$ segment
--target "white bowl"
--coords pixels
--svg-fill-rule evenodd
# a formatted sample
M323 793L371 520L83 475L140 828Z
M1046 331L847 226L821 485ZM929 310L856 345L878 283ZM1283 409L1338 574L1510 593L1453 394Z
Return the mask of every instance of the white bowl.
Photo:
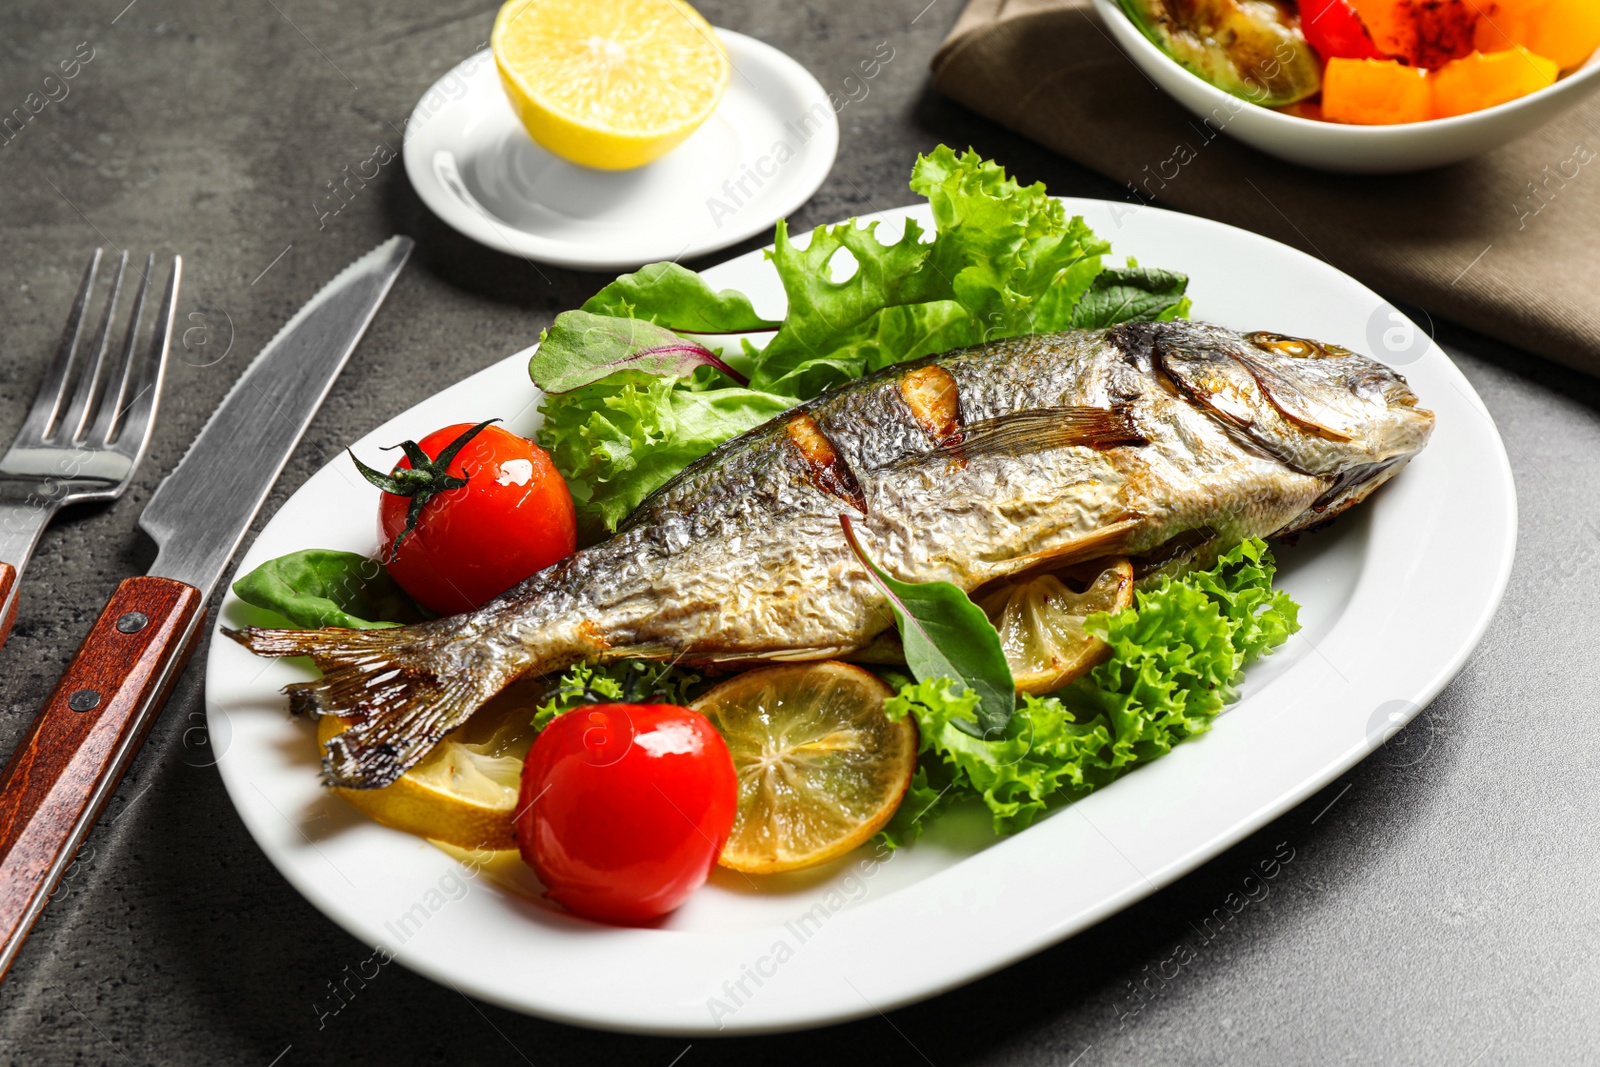
M1117 44L1153 81L1191 111L1241 141L1278 158L1325 170L1355 173L1402 173L1446 165L1484 154L1534 130L1600 89L1600 55L1552 86L1518 100L1470 114L1399 126L1356 126L1300 118L1262 107L1224 92L1187 70L1148 39L1113 0L1093 0L1096 11Z

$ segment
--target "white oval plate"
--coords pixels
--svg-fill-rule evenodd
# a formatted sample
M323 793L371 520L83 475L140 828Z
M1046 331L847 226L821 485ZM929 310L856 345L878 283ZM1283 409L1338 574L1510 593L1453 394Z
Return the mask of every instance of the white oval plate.
M628 171L600 171L562 161L532 141L506 100L493 57L487 48L463 61L424 93L409 121L403 150L406 172L423 202L460 233L500 251L574 269L629 269L648 262L691 257L729 246L764 231L808 200L829 173L838 149L838 122L826 91L799 63L773 47L739 33L718 28L734 69L729 88L711 117L681 145L654 163Z
M1482 155L1536 130L1600 90L1600 53L1550 87L1495 107L1448 118L1391 126L1364 126L1312 120L1257 106L1223 91L1190 71L1149 40L1114 0L1092 0L1098 16L1118 45L1152 80L1210 126L1281 159L1324 170L1353 173L1403 173L1447 165Z
M290 717L279 687L311 676L303 661L261 660L214 633L208 661L208 725L227 790L254 839L295 888L344 929L432 979L512 1009L594 1027L671 1034L772 1031L838 1022L938 994L1059 941L1167 884L1305 799L1376 748L1443 688L1477 645L1501 598L1514 555L1517 503L1499 433L1473 390L1449 359L1376 294L1322 262L1259 236L1192 216L1099 201L1067 200L1122 255L1190 274L1196 315L1239 329L1271 329L1369 350L1386 347L1439 420L1431 445L1396 480L1330 529L1280 551L1282 585L1303 605L1304 632L1249 672L1242 699L1207 734L1012 838L998 841L958 813L938 821L918 844L877 863L867 847L829 867L755 889L749 881L723 871L656 929L624 929L591 924L501 891L417 838L372 823L320 788L313 727ZM342 456L317 473L285 504L241 561L240 574L279 554L310 547L374 552L376 493ZM503 415L514 430L532 432L537 399L520 351L389 421L353 445L361 455L456 422ZM780 314L783 294L770 265L754 251L707 272L712 285L744 289L764 315ZM229 594L218 621L235 626L262 618ZM908 215L933 228L923 207L880 213L885 241Z

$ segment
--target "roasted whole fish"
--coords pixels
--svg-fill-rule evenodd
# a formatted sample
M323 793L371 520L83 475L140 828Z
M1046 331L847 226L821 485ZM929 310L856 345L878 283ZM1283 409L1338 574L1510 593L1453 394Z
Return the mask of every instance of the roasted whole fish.
M649 497L613 538L540 572L475 612L393 630L245 630L230 635L259 655L310 655L324 677L288 688L293 709L350 718L354 725L327 743L325 780L345 787L379 787L392 782L492 695L519 676L547 673L581 660L652 657L707 661L819 659L859 652L892 625L892 615L843 538L839 516L848 514L874 561L904 581L946 580L970 590L1003 576L1115 554L1134 556L1146 575L1204 562L1245 538L1297 532L1327 521L1365 498L1425 446L1435 421L1399 375L1372 360L1332 346L1271 334L1243 335L1202 323L1170 322L1009 339L900 365L840 387L718 447Z

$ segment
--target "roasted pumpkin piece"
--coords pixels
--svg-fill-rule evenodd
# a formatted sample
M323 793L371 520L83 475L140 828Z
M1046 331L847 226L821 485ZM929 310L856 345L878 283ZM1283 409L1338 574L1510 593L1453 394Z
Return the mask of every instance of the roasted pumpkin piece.
M1336 58L1329 61L1324 76L1322 111L1324 118L1330 121L1364 125L1388 125L1426 121L1434 116L1432 94L1428 72L1393 60L1357 60Z
M1514 100L1552 85L1559 74L1558 63L1520 47L1490 54L1476 53L1445 65L1433 74L1434 106L1438 117L1448 117L1478 111Z

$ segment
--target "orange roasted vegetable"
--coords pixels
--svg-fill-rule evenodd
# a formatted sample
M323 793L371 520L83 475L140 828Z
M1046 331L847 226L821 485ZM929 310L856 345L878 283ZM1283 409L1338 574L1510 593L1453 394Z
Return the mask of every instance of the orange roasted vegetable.
M1348 0L1366 27L1377 49L1386 55L1411 60L1415 57L1418 47L1418 28L1411 5L1407 0Z
M1330 121L1366 125L1387 125L1425 121L1433 117L1432 91L1427 72L1392 60L1356 60L1335 58L1329 61L1324 76L1322 110L1324 118Z
M1520 45L1535 53L1555 61L1562 70L1570 70L1583 65L1600 47L1600 4L1593 0L1472 0L1480 14L1475 33L1475 46L1480 52L1489 53L1504 51Z
M1489 54L1475 53L1446 65L1432 74L1434 103L1438 117L1448 117L1481 110L1520 98L1554 83L1559 73L1557 63L1520 47Z
M1381 53L1425 69L1434 69L1453 59L1470 54L1475 48L1475 32L1480 20L1480 7L1498 0L1349 0ZM1525 4L1531 0L1508 0Z

